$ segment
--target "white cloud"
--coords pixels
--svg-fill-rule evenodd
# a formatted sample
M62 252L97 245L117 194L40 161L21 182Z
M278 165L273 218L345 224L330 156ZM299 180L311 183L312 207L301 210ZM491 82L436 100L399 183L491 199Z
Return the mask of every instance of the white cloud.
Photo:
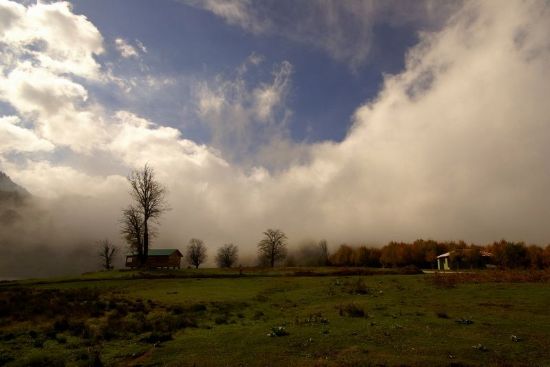
M115 45L117 49L123 58L136 58L140 55L139 54L135 47L130 44L125 40L121 38L116 38L115 41ZM140 50L144 50L145 48L140 42L141 48L140 46Z
M2 86L0 90L4 99L9 102L19 111L24 114L29 114L36 113L42 116L47 116L54 115L63 109L70 108L76 103L86 101L88 96L87 92L83 86L74 82L67 78L60 77L46 69L37 68L28 62L23 62L16 68L9 73L3 81Z
M170 127L160 126L126 111L120 111L116 113L116 118L119 122L114 129L110 146L110 150L125 162L129 167L140 167L145 163L150 162L167 173L176 167L189 165L200 168L212 165L227 166L225 162L210 152L207 147L182 138L179 130Z
M0 153L13 152L25 152L50 151L54 149L54 145L50 142L37 136L32 130L19 126L20 120L17 116L2 116L0 119Z
M59 76L44 68L38 68L27 62L22 62L4 78L0 77L2 84L0 88L0 98L9 103L23 116L35 121L35 125L40 135L56 144L67 146L76 151L83 152L89 152L102 144L105 138L105 132L101 117L95 114L90 110L84 108L80 105L88 99L88 93L84 87L66 77Z
M210 11L216 15L225 19L229 24L242 26L243 28L252 30L254 32L262 32L267 28L267 24L263 23L257 19L255 15L251 13L250 8L253 3L249 0L230 1L224 0L210 0L202 1L190 0L188 3L205 9Z
M39 62L41 66L60 73L70 73L90 78L97 78L99 73L99 64L95 61L94 56L103 52L101 35L97 29L85 16L72 14L71 5L67 2L49 3L38 3L27 8L11 1L3 0L0 4L0 41L10 45L10 51L17 55L24 55L33 57Z
M103 144L105 133L102 118L93 111L98 108L90 104L85 105L88 99L88 91L72 77L77 76L94 80L105 79L94 56L103 52L102 37L96 27L83 16L72 13L71 5L67 1L48 4L39 2L28 7L5 0L0 3L0 42L5 46L0 49L0 99L12 106L24 120L30 122L37 136L59 146L66 146L78 152L90 152Z

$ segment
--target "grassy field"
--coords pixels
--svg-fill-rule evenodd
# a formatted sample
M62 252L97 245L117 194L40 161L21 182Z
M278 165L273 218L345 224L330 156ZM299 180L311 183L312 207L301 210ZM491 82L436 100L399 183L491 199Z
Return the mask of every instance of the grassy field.
M550 366L550 284L546 282L443 281L434 279L434 275L395 275L366 271L340 271L333 269L262 271L247 272L239 278L238 271L223 271L206 269L148 273L122 272L87 274L79 277L9 282L0 285L0 366L83 366L98 365L131 366L468 366Z

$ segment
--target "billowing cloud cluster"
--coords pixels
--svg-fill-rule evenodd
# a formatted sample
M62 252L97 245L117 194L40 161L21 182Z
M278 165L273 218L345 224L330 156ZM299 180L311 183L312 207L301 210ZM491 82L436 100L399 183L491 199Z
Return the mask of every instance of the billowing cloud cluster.
M0 118L0 164L9 175L36 195L50 197L49 225L38 230L59 234L59 244L86 244L106 236L117 238L117 219L128 198L124 175L148 161L169 190L170 213L165 214L157 244L182 248L190 237L202 238L214 248L229 240L240 245L242 254L253 250L262 230L271 227L282 228L294 242L304 238L326 238L331 242L380 242L428 237L482 242L502 238L547 243L550 237L547 219L550 214L550 173L546 160L550 153L550 84L545 80L550 70L550 6L544 1L467 2L451 16L438 32L421 34L421 42L408 52L404 72L387 76L378 97L357 108L352 129L341 143L300 144L299 153L307 158L274 171L262 164L238 166L223 148L234 139L248 139L251 130L264 125L275 126L274 131L284 131L285 99L291 84L291 64L285 62L275 68L272 81L255 86L247 85L240 76L198 84L195 105L204 122L219 134L212 144L216 149L184 138L179 130L150 121L125 110L110 114L96 103L81 78L94 83L111 82L94 57L103 50L101 33L85 17L73 14L68 3L40 4L27 7L3 0L0 9L0 85L0 99L15 111ZM268 155L273 159L295 152L285 136L275 134ZM209 2L225 18L240 19L239 7L249 3ZM262 62L256 54L239 71ZM48 242L46 234L34 237Z

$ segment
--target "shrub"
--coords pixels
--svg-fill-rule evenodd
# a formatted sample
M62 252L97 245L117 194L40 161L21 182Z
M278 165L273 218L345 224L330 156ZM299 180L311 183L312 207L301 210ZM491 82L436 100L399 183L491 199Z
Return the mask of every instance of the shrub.
M7 364L15 360L14 359L12 356L11 356L2 351L0 351L0 366L6 365Z
M194 304L189 307L189 310L193 312L199 312L206 311L207 309L206 305L199 303L195 304Z
M346 288L347 293L361 295L371 294L371 291L367 286L363 279L357 279L356 281L350 284L346 284L345 290Z
M282 326L278 326L272 328L270 333L268 333L268 336L273 337L279 337L289 335L288 331Z
M69 324L67 318L59 318L54 322L53 329L57 332L61 332L65 331L69 328Z
M229 322L229 316L226 314L218 316L214 319L214 321L217 325L226 324Z
M261 319L264 315L265 314L261 311L256 311L253 316L253 320L257 320Z
M339 307L339 316L358 317L363 317L368 316L365 312L363 308L360 307L353 303L352 303Z
M42 339L35 339L32 344L34 346L32 347L39 348L43 348L44 344L44 340Z
M159 343L171 340L173 339L171 333L167 332L161 332L153 331L147 336L141 339L141 341L152 344Z
M398 273L404 275L409 275L422 274L423 272L420 268L415 265L408 265L401 268L399 268Z
M158 332L169 332L175 330L175 322L176 318L172 315L165 312L160 313L156 313L151 315L147 318L147 322L150 326L151 330Z
M57 354L53 354L45 352L34 352L30 353L22 359L16 362L13 366L20 367L65 367L65 361L62 357Z
M145 314L141 312L135 312L137 313L132 313L128 315L122 320L121 319L119 330L123 332L132 332L138 334L146 331L151 329L147 323Z
M13 333L8 333L4 335L3 334L2 339L5 341L9 341L15 339L15 334Z
M175 315L179 315L183 314L184 310L182 306L178 305L177 305L170 307L170 311Z
M68 329L69 333L73 336L79 336L83 335L85 329L85 325L83 321L69 321Z

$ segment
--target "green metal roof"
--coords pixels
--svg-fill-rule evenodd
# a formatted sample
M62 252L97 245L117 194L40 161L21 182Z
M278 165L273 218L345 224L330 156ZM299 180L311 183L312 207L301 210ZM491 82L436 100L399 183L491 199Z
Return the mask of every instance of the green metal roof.
M179 252L179 250L175 249L149 249L148 254L148 256L168 256L172 254L177 251Z

